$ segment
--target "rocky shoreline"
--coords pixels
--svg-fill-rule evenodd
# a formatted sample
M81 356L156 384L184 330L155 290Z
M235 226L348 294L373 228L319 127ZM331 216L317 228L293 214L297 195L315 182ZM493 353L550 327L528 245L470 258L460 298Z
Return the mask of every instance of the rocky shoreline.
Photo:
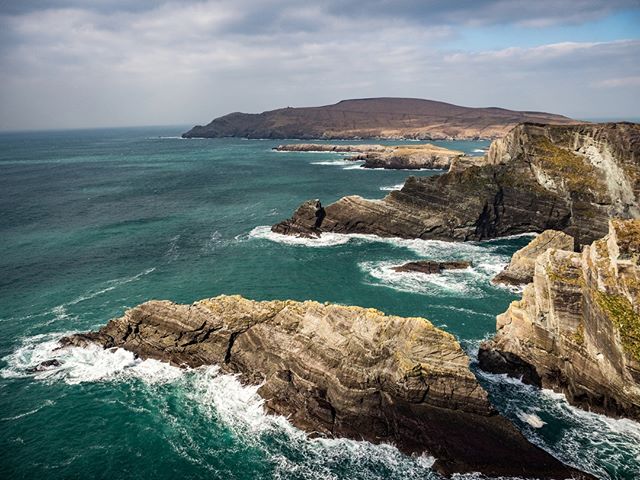
M448 170L454 162L467 164L478 163L482 161L482 157L468 157L462 152L428 144L424 145L400 145L396 146L372 145L294 144L277 145L273 150L285 152L322 152L353 153L354 155L347 157L347 160L364 161L363 168L404 169L408 170L429 169L435 169Z
M127 311L123 317L111 321L97 332L72 335L61 340L61 348L97 343L105 348L124 348L143 358L153 358L180 366L219 365L225 373L239 373L243 382L260 385L259 391L269 412L287 416L293 424L315 435L351 437L376 442L391 442L407 453L428 453L436 458L435 469L444 474L479 472L493 476L531 476L548 479L592 477L564 465L538 447L530 444L516 428L493 409L484 391L468 367L470 361L453 336L436 328L425 319L388 316L377 310L312 302L278 301L255 302L238 296L221 296L187 305L180 305L165 301L151 301Z
M321 225L317 227L308 202L301 205L290 218L273 226L273 232L290 235L315 234L325 232L374 234L378 236L462 241L486 239L551 229L562 231L574 237L576 245L587 244L605 235L609 217L633 218L640 216L638 200L640 193L640 125L627 123L612 124L551 125L523 124L513 129L507 136L492 143L483 165L453 168L447 173L433 177L409 177L401 190L392 192L382 200L368 200L358 196L345 197L325 207L326 215Z

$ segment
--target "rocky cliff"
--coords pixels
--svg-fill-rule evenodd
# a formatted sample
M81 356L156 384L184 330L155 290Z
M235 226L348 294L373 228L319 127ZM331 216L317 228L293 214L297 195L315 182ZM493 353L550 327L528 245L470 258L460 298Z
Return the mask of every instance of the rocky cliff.
M255 302L236 296L222 296L188 305L179 305L166 301L151 301L127 311L123 317L111 321L98 332L74 335L61 340L63 346L84 346L93 341L106 348L122 347L144 358L153 358L183 366L220 365L224 372L239 373L243 381L261 385L259 390L268 411L288 416L291 422L306 431L329 436L343 436L375 442L393 442L406 452L419 453L426 451L437 458L435 468L444 473L479 471L491 475L525 475L540 478L591 478L586 475L566 467L542 450L531 444L506 420L493 410L484 391L468 368L469 360L453 336L436 328L425 319L387 316L377 310L312 302L276 301Z
M214 138L219 137L325 139L385 138L390 139L461 139L494 138L502 136L515 125L522 122L537 122L563 124L576 123L564 116L540 112L515 111L498 108L470 108L429 100L405 98L370 98L364 99L345 100L336 104L318 107L286 108L256 114L232 113L215 119L206 126L197 126L182 135L186 138L197 137Z
M575 247L573 237L562 232L551 230L547 230L533 239L530 243L521 249L514 253L509 264L497 275L493 278L492 282L518 286L531 283L535 272L535 262L537 258L551 248L555 249L573 251Z
M508 310L497 318L497 333L494 339L482 345L479 356L481 368L494 372L522 376L524 381L564 392L570 402L593 410L640 419L640 220L611 220L608 235L583 249L582 253L550 249L536 259L533 283L526 287L521 300L512 303Z
M507 136L492 143L483 165L452 169L448 173L434 177L409 177L401 190L392 192L382 200L369 200L356 196L345 197L326 207L326 216L320 228L315 228L310 216L310 203L303 204L291 218L274 226L272 231L284 234L320 234L324 231L344 233L362 233L409 238L456 240L478 240L528 232L541 232L548 229L560 230L574 237L577 245L589 243L606 234L608 219L613 216L628 218L640 218L638 202L640 191L640 125L628 123L561 125L522 124L513 129Z
M274 148L278 151L311 152L327 152L354 153L347 159L364 161L363 168L404 169L449 169L453 161L462 161L469 164L479 158L473 157L462 159L463 152L436 146L431 144L386 146L380 145L342 145L320 144L285 144Z

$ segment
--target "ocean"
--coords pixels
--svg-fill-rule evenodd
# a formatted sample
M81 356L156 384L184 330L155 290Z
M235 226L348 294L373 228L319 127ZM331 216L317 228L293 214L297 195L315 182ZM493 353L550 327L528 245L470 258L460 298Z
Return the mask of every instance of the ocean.
M152 360L140 361L127 352L95 349L56 350L56 340L65 334L98 328L127 309L152 298L187 303L221 294L240 294L252 299L309 299L373 307L390 314L426 317L439 327L456 335L473 360L480 341L495 332L495 315L504 311L519 293L490 285L489 281L531 237L524 236L477 243L454 243L327 234L317 241L272 235L269 226L289 216L303 200L318 198L326 205L350 193L377 199L402 186L407 175L437 175L435 171L365 170L336 153L277 152L270 150L282 141L229 139L180 139L187 126L14 133L0 133L0 478L251 479L436 479L430 456L407 457L391 446L340 439L309 439L281 417L265 416L255 387L241 385L234 376L220 374L215 367L184 371ZM523 385L519 381L478 371L473 367L497 408L520 428L529 439L567 463L607 480L640 478L640 425L628 420L616 420L570 407L561 395ZM472 268L431 276L393 272L392 266L415 259L461 259L473 261ZM433 143L480 155L488 141ZM59 358L62 366L36 374L29 369L50 358Z

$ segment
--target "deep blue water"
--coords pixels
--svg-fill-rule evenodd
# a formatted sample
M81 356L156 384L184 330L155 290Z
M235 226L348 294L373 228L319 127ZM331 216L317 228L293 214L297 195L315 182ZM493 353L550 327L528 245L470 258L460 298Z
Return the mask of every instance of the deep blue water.
M187 128L169 127L0 134L0 453L0 478L218 478L222 479L293 478L434 478L428 458L409 458L390 447L343 440L310 440L283 419L264 415L254 388L241 386L233 377L218 375L214 367L185 373L154 361L138 362L125 352L82 351L54 352L55 342L62 334L99 327L128 308L152 298L188 302L225 293L238 293L253 299L309 299L375 307L392 314L423 316L457 336L473 357L479 340L495 331L495 317L518 295L490 285L489 280L529 238L523 237L473 244L325 236L320 241L298 240L271 235L267 226L287 217L304 199L319 198L326 204L350 193L380 199L409 175L434 175L438 172L363 170L334 153L277 153L270 148L282 142L238 139L184 140L176 137ZM627 420L617 421L569 407L560 396L498 377L480 376L495 404L533 440L561 459L604 478L640 477L640 426ZM472 260L473 269L428 277L392 272L391 266L419 258ZM54 355L65 361L60 368L36 375L27 369ZM435 142L472 153L487 147L487 142Z

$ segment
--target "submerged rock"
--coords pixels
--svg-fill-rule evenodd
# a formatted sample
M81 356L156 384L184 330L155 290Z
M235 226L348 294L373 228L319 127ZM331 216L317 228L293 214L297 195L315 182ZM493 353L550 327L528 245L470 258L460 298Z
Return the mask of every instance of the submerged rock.
M522 124L513 129L507 136L492 143L483 165L456 168L445 174L433 177L409 177L400 191L394 191L381 200L369 200L356 196L347 196L326 207L326 217L320 230L327 232L373 234L388 237L452 240L477 240L550 229L560 230L574 237L577 245L589 243L606 234L609 217L640 218L638 199L640 192L640 125L627 123L604 124L556 125ZM273 226L274 233L297 234L312 226L299 208L291 218Z
M151 301L127 311L123 317L111 321L97 332L73 335L60 340L63 345L83 346L95 342L106 348L122 347L143 358L154 358L181 366L219 365L224 372L239 373L244 382L260 385L259 392L264 399L267 411L287 416L294 425L316 435L341 436L378 442L392 442L407 453L427 452L437 458L435 468L446 474L480 471L488 475L529 476L540 478L592 478L562 464L541 449L529 443L515 427L493 409L486 394L468 367L469 359L453 336L436 328L425 319L388 316L374 309L295 301L251 301L238 296L222 296L186 305L164 301Z
M524 376L523 381L563 392L571 403L593 410L616 416L627 416L640 421L640 220L611 220L607 236L584 248L582 253L552 249L539 256L536 261L533 282L525 288L522 299L511 304L508 310L497 318L497 335L481 346L479 360L481 368L496 373L507 373L514 376Z
M510 285L522 285L527 284L533 281L536 258L550 248L573 251L574 249L574 239L570 235L554 230L547 230L533 239L530 243L515 253L510 262L505 269L493 278L492 282Z
M417 272L427 274L435 274L440 273L444 270L448 270L465 269L470 267L471 263L467 261L445 261L441 262L426 260L422 261L417 261L409 262L401 266L393 267L393 270L397 272Z

